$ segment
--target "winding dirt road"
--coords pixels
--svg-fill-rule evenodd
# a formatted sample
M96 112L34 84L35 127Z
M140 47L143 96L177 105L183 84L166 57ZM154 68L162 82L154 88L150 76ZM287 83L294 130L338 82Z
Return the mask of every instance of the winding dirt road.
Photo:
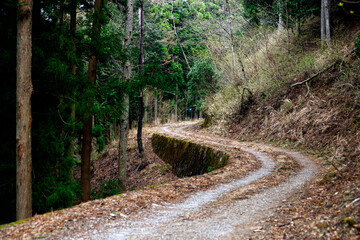
M212 189L194 194L182 202L169 204L155 205L150 209L142 211L130 219L122 219L90 230L85 238L96 239L248 239L253 233L262 228L261 224L262 220L272 215L277 207L284 201L297 192L317 174L317 168L314 162L299 152L268 146L263 144L239 142L232 140L215 137L208 135L198 135L186 130L192 125L186 124L178 124L162 127L162 133L173 137L186 139L221 148L228 148L239 149L255 156L262 164L261 168L250 173L243 178L226 184L222 184ZM301 165L301 169L280 184L270 188L265 188L261 191L242 200L232 201L225 204L209 207L221 197L234 190L243 188L269 175L275 169L275 161L267 152L271 151L289 156ZM79 235L67 239L81 238ZM206 212L206 214L196 214L201 212ZM189 217L194 215L199 217Z

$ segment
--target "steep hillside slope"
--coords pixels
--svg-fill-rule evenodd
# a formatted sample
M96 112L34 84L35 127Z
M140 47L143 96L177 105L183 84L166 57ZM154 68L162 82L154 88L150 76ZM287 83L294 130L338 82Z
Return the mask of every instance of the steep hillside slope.
M245 86L249 88L252 94L248 94L236 85L227 86L209 101L207 106L208 122L213 122L209 129L220 134L243 140L257 140L283 146L288 146L300 149L311 149L312 153L322 159L321 163L325 172L322 178L316 183L315 187L305 192L296 202L296 206L289 205L287 211L283 210L277 219L270 220L268 224L277 229L277 222L281 216L290 223L282 226L285 235L300 231L315 231L322 237L346 238L360 233L360 93L360 59L354 53L354 44L359 28L359 24L354 24L335 33L333 46L325 49L309 41L292 36L292 44L287 54L276 46L260 53L258 52L249 58L248 66L250 78ZM291 217L296 213L307 219L301 226L295 224ZM299 52L296 41L312 46ZM313 23L309 23L307 30L311 31Z

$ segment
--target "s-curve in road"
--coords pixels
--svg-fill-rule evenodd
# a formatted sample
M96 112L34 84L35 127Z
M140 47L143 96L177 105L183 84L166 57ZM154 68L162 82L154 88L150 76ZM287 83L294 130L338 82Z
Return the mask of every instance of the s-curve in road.
M261 163L261 167L249 173L242 178L225 184L220 184L211 189L195 193L180 202L157 205L139 212L135 216L125 219L121 219L87 230L86 239L212 239L247 239L248 235L254 231L255 224L271 216L282 202L298 191L315 176L317 169L315 163L304 155L298 152L255 143L245 143L227 140L215 136L194 134L187 129L188 125L176 124L163 127L161 131L170 137L186 139L193 142L198 139L207 144L226 149L232 148L250 153ZM271 155L256 149L266 148L290 157L296 160L301 167L297 172L276 186L264 189L241 200L231 201L224 204L210 204L233 190L245 187L262 179L272 173L276 166L275 162ZM80 236L72 236L67 239L74 239L85 238Z

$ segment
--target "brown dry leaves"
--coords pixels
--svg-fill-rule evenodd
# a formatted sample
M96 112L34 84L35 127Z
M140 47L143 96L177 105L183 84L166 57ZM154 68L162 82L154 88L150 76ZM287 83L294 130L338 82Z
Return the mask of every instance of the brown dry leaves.
M260 167L259 162L251 155L238 150L231 150L231 157L227 166L209 173L200 176L188 177L179 179L172 174L171 171L165 170L170 167L152 153L150 141L150 132L147 130L145 143L146 153L149 163L142 171L134 174L138 161L136 157L136 150L134 147L129 149L130 157L130 164L128 165L129 181L128 189L135 185L137 189L142 188L140 191L129 191L122 195L102 199L80 204L70 208L41 215L36 215L28 221L21 224L11 225L5 225L0 231L0 238L4 239L13 238L30 238L30 239L42 237L60 238L66 236L71 232L82 232L84 226L91 228L119 218L130 217L140 210L151 207L154 204L161 204L165 202L174 202L179 201L194 192L208 189L218 184L228 182L234 179L238 179L244 176L249 172ZM94 166L94 171L93 185L98 185L97 181L105 179L103 174L99 174L99 170L103 169L108 178L116 177L110 168L116 168L117 155L116 150L110 149L109 153L103 155L101 161L96 162ZM130 146L131 142L135 139L131 137Z

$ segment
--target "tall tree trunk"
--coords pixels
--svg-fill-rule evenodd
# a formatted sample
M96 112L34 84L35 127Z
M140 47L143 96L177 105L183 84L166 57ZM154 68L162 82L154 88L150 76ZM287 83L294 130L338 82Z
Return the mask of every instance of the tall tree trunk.
M157 92L155 92L154 97L154 121L156 127L159 124L158 119L158 96Z
M60 0L59 5L59 20L60 36L59 34L60 38L59 40L60 44L60 49L63 50L63 42L61 38L62 36L63 38L64 32L64 14L65 16L64 9L64 0Z
M18 11L17 34L17 66L16 70L17 76L16 99L17 110L16 111L16 219L22 219L32 217L32 180L31 175L32 167L31 144L31 124L32 120L31 113L31 97L33 90L31 75L32 42L32 12L33 4L32 0L24 0L18 1L19 5Z
M77 12L77 0L72 0L71 2L70 17L70 35L72 39L72 51L71 66L70 65L71 70L71 74L76 77L76 71L77 67L75 59L76 57L76 32ZM75 107L75 103L73 102L70 107L71 114L70 112L70 114L72 126L72 134L70 135L73 135L75 131L75 117L76 112ZM69 151L70 156L74 157L74 149L75 141L73 140L69 146L68 153Z
M149 122L149 115L148 110L149 102L148 104L149 98L149 94L148 96L146 88L143 95L144 107L144 122L145 124Z
M158 122L160 125L163 121L163 116L162 111L163 107L162 102L162 94L160 91L158 94L158 118L159 118Z
M122 113L121 120L120 134L119 147L119 162L118 166L119 166L118 176L120 183L120 187L122 191L126 191L126 185L127 179L126 174L127 152L128 132L129 122L128 124L129 118L129 95L125 92L123 99L124 109ZM132 40L133 22L133 10L134 0L127 0L127 10L125 30L125 34L124 49L126 54L126 58L124 69L124 81L128 83L131 79L131 71L132 67L129 56L130 56L130 45Z
M185 90L185 95L184 93L185 97L185 102L184 117L185 122L187 120L187 116L188 102L188 94Z
M296 36L300 35L300 15L298 15L297 17L296 15L295 24L296 32ZM296 2L296 8L299 13L301 9L301 2Z
M127 178L126 174L127 164L127 144L128 140L129 120L129 96L128 94L124 94L123 99L124 109L122 113L120 125L119 151L118 178L120 182L120 185L121 191L126 191L126 184Z
M152 124L153 120L153 96L149 90L149 92L148 106L149 114L149 122L147 123Z
M85 112L84 116L83 139L82 150L81 173L82 202L90 201L90 180L91 176L90 170L91 162L91 152L92 136L93 116L90 110ZM95 6L94 13L95 11L95 16L93 24L93 37L92 41L94 45L95 44L100 35L101 25L100 20L100 16L102 9L103 4L102 0L95 0ZM95 84L96 80L97 54L94 52L92 52L92 56L90 58L88 66L88 79L92 87ZM91 109L94 103L94 96L93 93L90 97L88 104L88 108Z
M178 120L178 84L176 84L175 100L175 122L179 121Z
M140 72L143 73L144 61L144 14L143 3L141 0L140 5L138 12L139 26L139 48L140 52L139 59ZM144 113L144 106L143 95L142 91L140 91L139 100L139 109L137 138L138 148L140 156L142 156L144 151L142 140L142 125Z
M277 2L278 8L278 29L279 31L283 31L284 27L283 25L282 14L283 8L282 1L280 0L278 0L278 4Z
M326 42L329 47L331 44L331 40L330 23L330 0L324 0L324 6L325 14L324 12L325 18L325 26L326 38Z
M92 116L89 110L85 116L83 123L83 136L82 149L81 172L81 180L82 198L81 197L82 202L90 201L90 189L91 191L90 183L91 177L90 168L91 164L91 160L92 128ZM95 81L90 79L90 75L92 75L95 70L96 62L96 57L95 59L90 60L89 64L88 73L89 81ZM93 105L93 99L87 104L90 109Z
M145 61L144 56L144 19L144 5L142 1L141 0L140 6L138 11L139 23L139 51L140 49L139 61L140 67L143 68L144 62Z
M77 0L71 0L70 19L70 35L72 39L72 56L73 54L71 61L71 71L72 75L76 75L76 63L75 59L76 55L76 31L77 13Z
M138 125L137 138L138 148L140 156L142 156L144 152L144 150L142 140L142 130L144 111L144 107L143 94L141 90L139 98L139 113Z
M59 40L60 46L59 46L61 51L63 51L63 41L62 39L64 35L64 0L60 0L59 7L59 25L60 31Z
M325 0L321 0L321 42L325 42L325 6L324 8L325 4L324 5Z

